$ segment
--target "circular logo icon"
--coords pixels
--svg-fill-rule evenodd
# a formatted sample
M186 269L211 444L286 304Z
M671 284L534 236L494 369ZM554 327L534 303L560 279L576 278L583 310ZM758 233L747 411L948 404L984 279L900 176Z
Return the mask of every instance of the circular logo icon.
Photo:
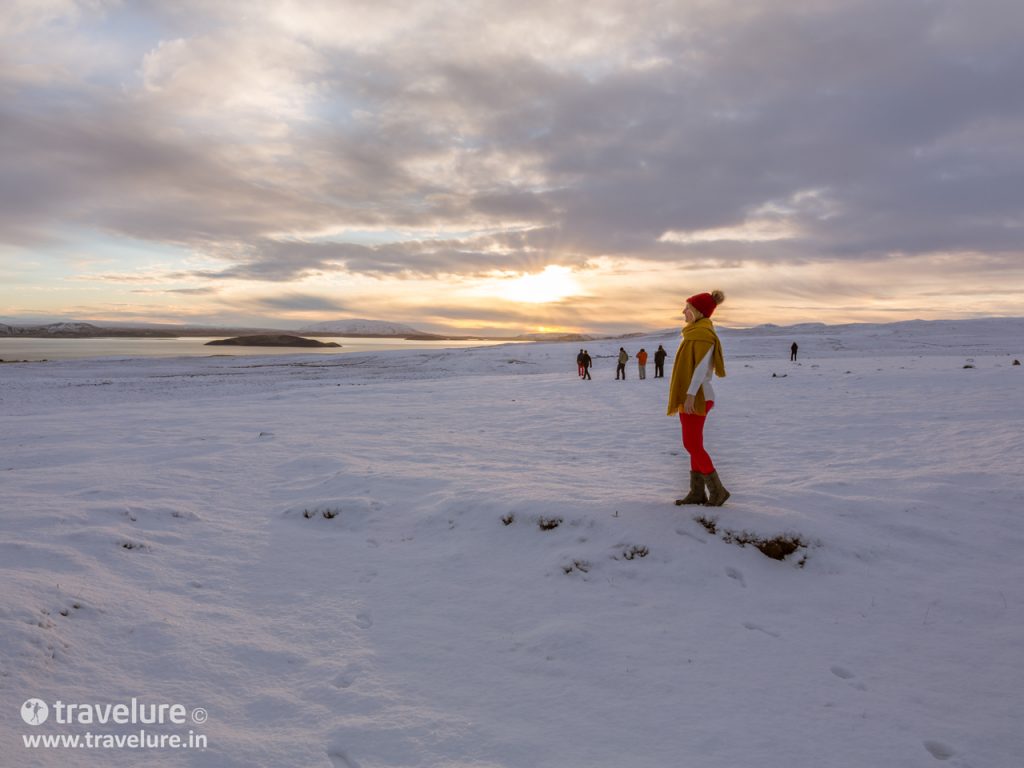
M47 703L37 698L31 698L24 702L21 708L21 716L25 723L31 725L40 725L46 722L49 716L49 707Z

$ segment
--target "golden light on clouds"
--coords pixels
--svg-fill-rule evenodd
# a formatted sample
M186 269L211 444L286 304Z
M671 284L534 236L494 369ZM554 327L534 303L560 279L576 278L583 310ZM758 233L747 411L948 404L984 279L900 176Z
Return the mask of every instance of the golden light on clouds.
M724 242L753 243L791 239L800 235L797 227L784 220L761 219L748 221L739 226L686 231L669 230L660 237L659 242L685 244Z

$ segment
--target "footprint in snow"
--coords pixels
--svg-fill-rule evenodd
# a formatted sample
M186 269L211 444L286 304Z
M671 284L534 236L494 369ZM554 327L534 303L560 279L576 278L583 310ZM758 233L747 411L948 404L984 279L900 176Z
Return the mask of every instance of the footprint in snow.
M346 670L335 677L333 684L335 687L347 689L353 685L357 678L357 673L353 670Z
M367 629L373 626L372 614L368 611L362 611L357 613L354 620L355 624L362 629Z
M359 763L352 758L343 750L339 748L332 748L327 752L327 756L331 761L333 768L360 768Z
M676 528L675 531L676 534L694 539L702 544L707 543L707 539L701 537L683 528Z
M780 634L765 628L752 622L744 622L743 625L746 629L753 631L759 631L775 638L781 638Z
M736 580L742 587L746 587L745 579L741 571L733 567L727 567L725 571L727 576L732 579Z
M944 761L952 757L956 754L954 750L947 745L936 741L929 740L922 743L925 748L935 759Z
M839 665L834 665L829 669L834 675L842 679L850 682L852 687L858 690L864 691L868 690L865 684L860 682L853 682L855 675L854 673L846 668Z

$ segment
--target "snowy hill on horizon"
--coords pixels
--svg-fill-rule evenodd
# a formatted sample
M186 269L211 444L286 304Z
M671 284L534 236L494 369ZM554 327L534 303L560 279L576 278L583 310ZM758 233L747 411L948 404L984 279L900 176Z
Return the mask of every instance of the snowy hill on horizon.
M321 332L344 334L356 336L394 336L425 335L423 332L407 325L385 321L362 319L344 319L342 320L326 321L304 326L297 331L301 333L311 334Z
M43 335L65 336L86 335L92 335L100 331L102 327L89 323L74 321L62 321L52 323L27 326L10 325L0 322L0 335L16 336L33 333Z
M805 323L789 326L768 324L745 328L718 327L717 331L728 356L730 349L738 349L741 356L775 349L775 354L788 356L790 343L798 342L801 355L875 355L883 357L912 354L919 355L962 353L966 355L991 353L1005 348L1007 339L1014 338L1024 339L1024 317L941 320L916 320L887 323L860 323L829 325L821 323ZM664 330L643 336L642 340L678 345L681 328Z

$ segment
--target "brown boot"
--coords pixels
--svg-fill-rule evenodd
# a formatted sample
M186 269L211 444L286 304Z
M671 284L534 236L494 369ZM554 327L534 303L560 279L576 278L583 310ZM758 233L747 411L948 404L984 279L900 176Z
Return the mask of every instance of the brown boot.
M675 505L696 504L705 504L707 500L705 494L705 480L703 475L696 471L691 470L690 475L690 489L688 495L681 499L675 501Z
M729 491L725 489L718 476L717 471L702 476L706 484L709 492L709 497L706 503L709 506L721 506L730 496Z

